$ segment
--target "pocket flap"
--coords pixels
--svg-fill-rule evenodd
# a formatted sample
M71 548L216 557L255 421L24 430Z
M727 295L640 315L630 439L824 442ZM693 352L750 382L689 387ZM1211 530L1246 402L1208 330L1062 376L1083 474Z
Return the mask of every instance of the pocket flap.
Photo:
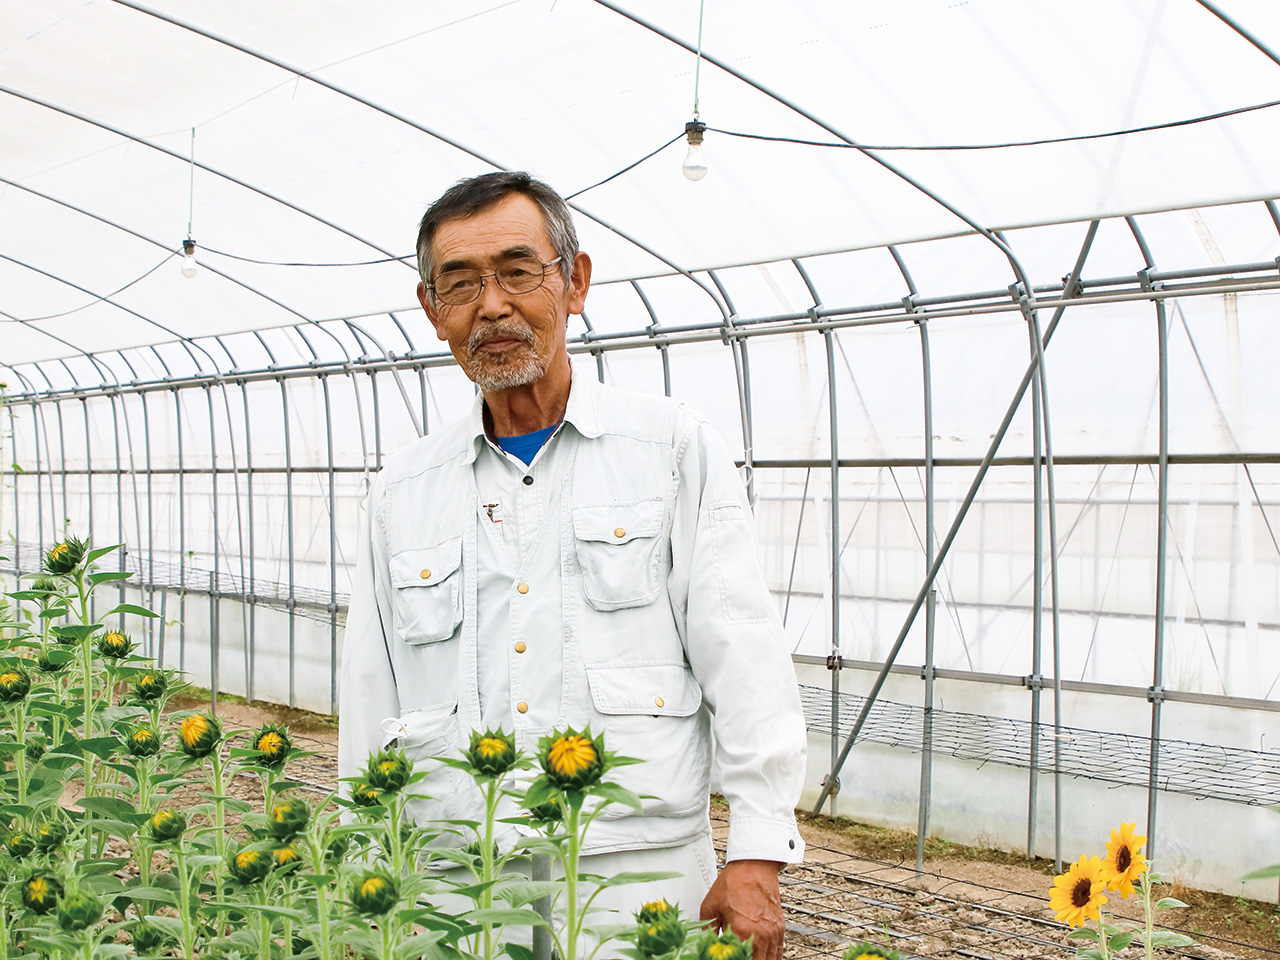
M398 749L411 749L444 737L448 730L450 722L457 712L457 701L450 701L409 712L398 718L387 718L382 721L383 749L395 743Z
M656 537L661 531L663 522L663 501L660 497L631 503L605 504L576 507L573 512L575 535L580 540L624 544L636 538Z
M682 661L594 664L586 666L591 695L597 712L606 715L690 716L698 710L702 702L701 689L688 666Z
M460 536L431 547L404 549L392 556L389 563L391 581L394 587L430 586L439 583L457 571L461 563L462 541Z

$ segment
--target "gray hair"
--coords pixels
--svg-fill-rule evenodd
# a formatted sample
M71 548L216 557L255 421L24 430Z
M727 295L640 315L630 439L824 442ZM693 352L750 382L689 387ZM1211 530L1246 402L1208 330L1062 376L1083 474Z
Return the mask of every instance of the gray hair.
M560 259L560 269L566 282L571 278L579 246L572 216L565 201L552 187L522 171L500 171L459 181L430 206L421 219L416 247L418 271L424 284L431 284L435 266L431 249L435 231L447 221L470 217L514 194L523 194L535 202L543 213L544 224L556 254Z

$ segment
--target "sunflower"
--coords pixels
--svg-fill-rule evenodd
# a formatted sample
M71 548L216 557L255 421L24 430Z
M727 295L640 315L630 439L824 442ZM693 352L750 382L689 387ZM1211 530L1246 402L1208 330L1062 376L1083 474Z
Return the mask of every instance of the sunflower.
M516 762L514 734L508 735L499 727L498 731L486 730L483 734L478 731L473 731L467 757L478 773L491 776L501 776Z
M554 733L540 741L541 762L549 783L562 790L581 790L597 782L604 772L602 744L592 737L589 729L579 732L570 729L562 733Z
M1120 831L1112 830L1106 857L1102 862L1101 879L1107 883L1109 889L1119 891L1122 897L1126 898L1135 891L1133 882L1148 870L1146 857L1137 851L1146 843L1146 836L1134 836L1136 823L1122 823Z
M264 767L271 768L282 768L292 751L292 744L287 727L276 724L265 724L252 738L252 747L261 754L256 763Z
M24 882L21 889L21 897L24 905L38 915L47 914L56 907L64 889L58 878L44 871L36 871Z
M31 682L29 674L19 666L0 674L0 700L7 702L18 702L26 697L31 687Z
M351 890L351 902L356 911L367 916L372 916L385 914L397 905L399 896L398 889L390 877L380 872L370 871L364 874L353 883Z
M65 541L57 543L47 552L44 558L45 569L50 573L57 575L63 575L71 573L82 561L87 551L87 544L71 536Z
M122 659L128 656L135 646L124 633L117 631L109 631L99 638L97 644L98 650L102 655L111 659Z
M396 792L406 785L412 773L412 765L403 752L394 750L383 750L371 755L366 770L366 780L374 788L387 793Z
M211 753L221 740L222 734L220 721L207 714L191 714L181 722L179 730L179 743L184 754L199 760Z
M1049 907L1056 912L1056 919L1070 927L1083 926L1088 918L1100 922L1099 908L1109 900L1103 892L1106 888L1106 882L1102 877L1103 864L1100 858L1083 856L1065 873L1057 876L1051 889Z
M128 752L131 756L141 758L155 755L160 749L162 745L162 740L153 727L146 724L140 724L131 731L125 738L125 745Z

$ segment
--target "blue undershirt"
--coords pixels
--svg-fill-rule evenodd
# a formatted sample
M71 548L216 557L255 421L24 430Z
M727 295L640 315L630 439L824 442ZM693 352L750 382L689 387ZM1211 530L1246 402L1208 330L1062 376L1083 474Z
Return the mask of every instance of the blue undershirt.
M546 428L522 435L495 438L500 449L519 458L528 466L532 460L554 431L558 425L554 424Z

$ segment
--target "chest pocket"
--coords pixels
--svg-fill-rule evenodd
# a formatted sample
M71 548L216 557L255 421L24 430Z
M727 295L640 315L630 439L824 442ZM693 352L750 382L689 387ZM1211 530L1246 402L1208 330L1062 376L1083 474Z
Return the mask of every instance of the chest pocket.
M582 572L583 592L590 606L602 612L650 604L659 594L663 536L664 503L659 497L632 503L579 506L572 511L578 561Z
M393 592L394 625L396 634L404 643L419 644L448 640L456 633L462 621L462 578L460 574L462 541L457 537L432 547L406 549L391 557L389 566Z

